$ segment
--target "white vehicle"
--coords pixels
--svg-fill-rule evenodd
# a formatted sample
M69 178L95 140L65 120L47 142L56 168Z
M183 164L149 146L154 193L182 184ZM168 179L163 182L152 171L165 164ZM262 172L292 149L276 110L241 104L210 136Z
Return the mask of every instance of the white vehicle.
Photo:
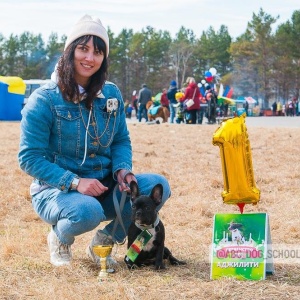
M41 86L51 81L50 79L41 80L39 79L32 79L28 80L22 80L25 82L26 86L24 102L24 106L27 103L28 99L32 92Z

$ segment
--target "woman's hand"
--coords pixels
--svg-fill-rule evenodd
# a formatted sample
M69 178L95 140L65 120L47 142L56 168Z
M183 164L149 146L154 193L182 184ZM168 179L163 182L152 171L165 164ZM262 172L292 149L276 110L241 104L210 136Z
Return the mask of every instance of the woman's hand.
M77 191L85 195L94 196L99 196L103 193L108 190L108 187L104 186L101 182L96 179L88 178L80 178L80 179L79 183L77 187Z
M125 169L122 169L118 171L117 176L117 180L119 184L119 189L121 192L126 191L126 192L130 192L130 188L129 186L131 181L133 181L137 182L137 181L133 173L132 172Z

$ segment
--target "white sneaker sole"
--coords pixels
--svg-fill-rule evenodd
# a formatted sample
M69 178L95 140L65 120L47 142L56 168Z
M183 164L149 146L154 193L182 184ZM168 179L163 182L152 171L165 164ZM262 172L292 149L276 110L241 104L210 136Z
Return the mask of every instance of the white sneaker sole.
M71 264L71 260L67 261L69 260L63 260L65 261L59 260L57 259L52 257L50 253L50 263L55 266L57 267L64 266L69 266ZM47 242L49 250L50 248L50 239L49 235L52 233L49 233L47 237Z

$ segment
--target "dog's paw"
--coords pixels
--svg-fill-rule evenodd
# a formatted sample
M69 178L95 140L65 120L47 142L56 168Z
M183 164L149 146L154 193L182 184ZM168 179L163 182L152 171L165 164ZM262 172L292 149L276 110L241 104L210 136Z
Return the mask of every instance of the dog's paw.
M155 270L160 271L161 270L165 270L166 268L164 264L162 263L160 264L155 264Z
M130 264L126 263L127 266L130 271L139 269L141 267L135 264Z
M127 256L125 256L124 261L127 266L129 270L133 270L138 268L138 266L131 261L132 260L129 260Z
M181 261L178 260L174 261L170 261L170 264L173 265L184 265L188 264L184 261Z
M177 259L174 257L169 257L170 264L173 265L185 265L188 264L184 261L181 261Z

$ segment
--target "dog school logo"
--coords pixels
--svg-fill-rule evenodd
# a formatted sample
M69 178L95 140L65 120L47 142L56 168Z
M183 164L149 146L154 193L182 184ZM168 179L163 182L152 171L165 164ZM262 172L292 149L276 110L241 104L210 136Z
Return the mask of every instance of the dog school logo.
M238 246L240 247L225 247L216 251L216 254L217 258L221 259L230 258L246 259L257 258L261 258L265 257L263 251L254 247L244 247Z

